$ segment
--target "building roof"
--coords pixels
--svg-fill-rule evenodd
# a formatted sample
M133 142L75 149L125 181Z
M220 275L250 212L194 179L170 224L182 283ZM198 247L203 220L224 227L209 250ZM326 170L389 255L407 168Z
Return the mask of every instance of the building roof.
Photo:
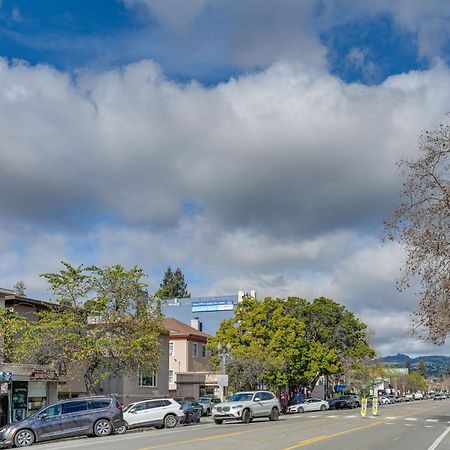
M163 323L166 329L170 332L170 336L179 337L193 337L202 338L203 340L208 339L209 335L190 326L176 319L172 318L164 318Z

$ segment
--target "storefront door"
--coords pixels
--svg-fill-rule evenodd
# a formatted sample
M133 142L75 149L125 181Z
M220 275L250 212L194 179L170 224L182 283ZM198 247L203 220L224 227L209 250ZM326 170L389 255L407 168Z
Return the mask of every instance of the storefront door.
M0 395L0 428L8 423L8 405L9 404L8 399L8 395Z

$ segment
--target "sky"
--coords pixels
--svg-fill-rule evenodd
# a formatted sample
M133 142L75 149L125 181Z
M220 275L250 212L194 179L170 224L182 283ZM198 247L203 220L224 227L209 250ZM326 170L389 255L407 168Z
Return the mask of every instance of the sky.
M450 3L445 0L304 0L46 0L0 0L0 202L0 287L9 288L22 279L31 298L50 298L40 273L60 270L62 260L77 264L141 266L147 274L151 292L157 290L167 266L182 268L192 296L223 295L256 289L258 297L296 295L310 300L325 295L345 305L369 325L371 342L379 354L450 354L450 345L436 347L408 333L410 312L417 306L417 286L400 293L395 286L406 253L399 244L383 242L383 223L399 202L402 180L396 161L417 156L419 134L440 124L450 108Z

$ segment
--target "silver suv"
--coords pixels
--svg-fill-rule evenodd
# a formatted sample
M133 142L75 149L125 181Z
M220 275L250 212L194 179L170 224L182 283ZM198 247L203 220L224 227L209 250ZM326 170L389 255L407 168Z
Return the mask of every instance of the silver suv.
M84 435L95 436L108 436L116 429L122 427L125 423L123 419L122 406L115 398L107 397L91 397L87 398L80 398L58 402L43 408L22 421L10 424L0 429L0 448L13 446L22 447L30 446L34 443L54 439Z
M245 392L238 392L224 402L214 406L212 410L212 418L216 424L222 424L224 420L238 420L247 423L251 422L254 418L265 417L272 421L278 420L281 409L280 401L270 392L266 391L249 391Z

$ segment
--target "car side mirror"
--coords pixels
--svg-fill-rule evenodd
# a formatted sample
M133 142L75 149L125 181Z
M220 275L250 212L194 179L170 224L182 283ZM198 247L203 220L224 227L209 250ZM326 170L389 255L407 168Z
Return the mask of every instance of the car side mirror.
M135 410L131 410L130 413L133 414L137 414L137 411Z
M259 398L256 398L255 397L254 402L259 402L263 399Z
M40 419L42 420L48 417L47 414L44 413L40 415L39 418Z

